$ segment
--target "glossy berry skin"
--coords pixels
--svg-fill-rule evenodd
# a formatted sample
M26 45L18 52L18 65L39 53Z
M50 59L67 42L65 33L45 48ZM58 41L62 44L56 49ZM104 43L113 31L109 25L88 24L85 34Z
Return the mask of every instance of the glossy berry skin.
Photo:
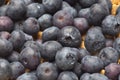
M62 1L64 0L50 0L52 1L46 0L42 0L42 4L45 6L45 10L49 13L53 14L57 11L61 9L62 5Z
M46 59L50 61L54 61L55 59L55 58L57 51L61 49L62 47L62 46L59 42L55 41L48 41L44 43L43 46L42 52L41 55L44 59Z
M103 62L99 57L95 56L88 56L90 55L86 56L81 60L81 67L84 72L93 73L99 72L104 66L104 63Z
M14 23L13 22L9 17L5 16L0 16L0 31L6 31L11 32L14 28Z
M40 63L41 56L39 51L37 51L29 47L28 47L26 48L25 48L21 51L20 56L20 61L25 67L26 68L31 69L29 70L33 70L37 68L37 67Z
M118 80L118 77L120 73L120 65L116 63L113 63L109 64L109 65L105 67L105 72L106 70L105 74L108 78L114 80Z
M78 80L78 78L75 73L74 73L70 71L65 71L61 72L57 80Z
M0 33L0 37L8 40L11 36L11 34L9 32L5 31L1 31Z
M74 66L78 59L77 55L77 51L73 48L67 47L65 47L63 48L56 53L55 61L57 66L58 66L59 69L64 70L68 70L73 69Z
M37 69L37 75L39 80L56 80L58 76L58 73L57 68L53 63L47 62L43 62L45 63L40 64Z
M52 15L48 14L43 14L42 16L38 18L38 21L40 28L42 31L46 29L47 28L48 28L52 26Z
M120 38L116 38L113 44L113 48L114 48L120 53ZM119 55L120 55L120 54L119 54Z
M45 29L42 34L42 41L45 42L51 40L57 40L58 32L59 34L60 29L54 26L51 27L46 29Z
M79 47L81 43L81 35L78 29L73 26L67 26L63 28L62 28L59 33L58 36L58 40L63 46L70 47Z
M8 61L4 59L0 59L0 80L7 80L11 78L11 75L12 73L10 65Z
M72 7L69 5L70 4L65 1L63 1L62 4L62 9L66 8L67 7Z
M85 73L81 75L80 80L89 80L89 78L91 74L89 73Z
M12 71L12 79L14 80L25 72L25 69L23 65L19 62L14 62L10 63L10 64Z
M119 54L116 49L115 49L111 47L107 47L103 48L100 52L98 56L102 59L100 60L103 60L104 66L106 66L110 64L111 63L117 63L117 62L119 58Z
M70 15L72 14L64 10L59 10L61 11L56 12L53 17L53 25L59 28L62 28L66 26L70 26L73 25L73 15Z
M33 73L25 73L21 75L15 80L38 80L37 76L32 74Z
M45 9L43 5L43 4L36 3L32 3L27 6L27 11L26 9L27 13L26 11L26 17L33 17L38 18L44 14L45 13Z
M30 18L27 18L23 24L23 31L28 34L31 35L37 34L39 30L40 29L39 24L36 18L32 17L28 17Z

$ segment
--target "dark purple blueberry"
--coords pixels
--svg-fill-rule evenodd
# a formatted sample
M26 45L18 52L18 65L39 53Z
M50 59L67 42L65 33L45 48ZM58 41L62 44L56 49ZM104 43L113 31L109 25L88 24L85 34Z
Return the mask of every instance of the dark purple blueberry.
M120 6L119 6L116 11L116 14L119 14L120 12Z
M117 79L120 73L120 64L114 63L112 63L110 64L109 65L105 67L105 74L109 79L114 80L119 80Z
M99 57L95 56L88 56L90 55L86 56L81 60L81 67L84 72L93 73L99 72L102 68L103 70L104 64L103 62Z
M38 80L37 76L32 74L33 73L25 73L21 75L15 80Z
M118 23L116 18L114 18L116 17L112 15L108 15L102 22L102 30L104 34L112 36L117 36L119 34L120 30L120 25Z
M65 1L63 1L62 4L62 9L66 8L67 7L72 7L69 5L70 4Z
M65 27L61 29L58 35L58 40L63 46L70 47L79 47L81 44L81 35L78 29L73 26L65 26Z
M33 17L38 18L44 14L45 13L45 9L43 5L43 4L36 3L32 3L28 5L27 8L26 17Z
M18 77L24 73L25 72L25 68L24 67L21 63L16 61L17 62L14 62L10 63L10 64L12 71L12 79L14 80L18 79L16 78Z
M86 32L89 28L89 25L86 19L84 18L74 18L74 26L79 29L79 30L81 34L86 33Z
M65 1L71 5L72 6L76 4L77 2L77 0L62 0Z
M28 18L27 18L23 24L23 31L28 34L31 35L33 35L38 33L40 28L39 25L39 24L36 18L30 17Z
M85 46L88 51L92 54L100 53L99 52L100 50L105 47L105 39L104 35L103 35L100 27L93 27L89 29L86 35L85 40Z
M10 2L8 8L6 12L7 17L8 16L15 21L18 20L24 19L24 18L26 11L26 7L24 1L20 0L10 0Z
M7 60L3 59L0 58L0 80L9 80L11 77L12 72L9 62Z
M42 31L46 29L47 28L51 27L53 25L52 22L52 15L48 14L43 14L38 20L38 21L40 28Z
M115 49L111 47L107 47L103 48L100 52L98 56L102 59L100 60L103 60L104 66L106 66L110 64L111 63L117 63L117 62L119 58L119 54L116 49Z
M56 53L55 62L56 60L56 65L57 65L59 69L64 70L69 70L74 68L74 66L78 59L77 54L78 52L73 48L67 47L65 47L63 48Z
M107 37L106 42L106 47L113 47L113 44L114 40L112 39L108 39Z
M53 63L47 62L43 62L45 63L40 64L37 69L37 75L39 80L56 80L58 76L58 73L57 68Z
M45 6L45 10L49 13L53 13L52 14L61 9L62 5L62 1L64 0L50 0L52 1L46 0L42 0L42 4Z
M64 10L59 10L61 11L56 12L53 17L53 25L57 27L62 28L66 26L70 26L73 25L73 15L70 15L72 14Z
M89 78L91 74L87 73L86 73L82 74L82 76L80 78L80 80L89 80Z
M117 50L119 53L119 57L120 55L120 38L116 38L113 44L113 48Z
M44 43L43 46L42 52L41 55L44 59L46 59L50 61L54 61L55 59L55 58L57 51L61 49L62 47L62 46L59 42L55 41L48 41Z
M0 33L0 37L8 40L11 36L11 34L9 32L5 31L1 31Z
M56 80L79 80L76 74L70 71L64 71L60 73L58 79Z
M5 16L0 16L0 31L6 31L11 32L14 28L14 23L13 22L9 17Z
M7 60L10 62L19 61L20 54L17 52L15 51L14 50L10 56L8 56Z
M7 57L11 54L13 50L13 46L11 42L3 38L0 38L0 57Z
M78 3L77 2L74 6L74 7L77 11L78 12L82 9L81 5ZM77 14L78 14L78 13L77 12Z
M37 68L37 67L40 63L40 61L41 57L40 52L35 50L30 47L27 47L23 49L20 54L20 61L25 67L26 68L33 70Z
M45 29L42 34L42 41L44 42L52 40L57 40L58 32L59 34L60 29L54 26L51 27L46 29Z
M85 8L88 7L92 6L93 4L97 3L97 0L79 0L80 5Z
M9 39L10 42L12 42L14 50L20 50L24 44L25 42L25 36L23 32L24 31L19 30L15 30L11 33L11 37Z
M0 16L5 16L6 14L6 10L7 12L8 5L4 5L0 7Z

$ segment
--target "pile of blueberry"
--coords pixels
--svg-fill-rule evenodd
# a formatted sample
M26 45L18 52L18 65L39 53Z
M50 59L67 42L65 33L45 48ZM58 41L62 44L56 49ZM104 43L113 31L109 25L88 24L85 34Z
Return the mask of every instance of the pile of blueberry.
M120 5L118 8L115 15L111 15L112 5L111 0L11 0L6 3L5 0L0 0L0 80L120 80L120 63L118 62L120 58ZM38 33L42 32L42 38L39 38Z

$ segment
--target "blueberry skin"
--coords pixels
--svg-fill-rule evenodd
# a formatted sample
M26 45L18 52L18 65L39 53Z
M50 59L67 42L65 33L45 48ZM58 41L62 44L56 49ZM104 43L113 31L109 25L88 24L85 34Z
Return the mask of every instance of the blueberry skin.
M104 67L104 63L103 62L100 58L96 56L92 56L88 55L89 56L85 56L81 61L81 67L84 72L93 73L98 72Z
M120 12L120 6L119 6L116 11L116 14L119 14Z
M14 28L14 23L13 22L9 17L5 16L0 16L0 31L6 31L11 32Z
M40 28L39 24L36 18L32 17L28 17L30 18L27 18L23 24L23 30L26 34L33 35L38 33Z
M73 25L73 15L70 14L72 13L70 13L65 10L61 10L57 12L53 15L53 25L59 28L62 28L66 26L70 26Z
M45 63L40 64L37 69L37 75L39 80L56 80L58 76L58 73L57 68L53 63L47 62L43 62Z
M40 63L41 56L39 51L37 51L29 47L27 47L23 49L20 54L20 61L25 67L26 68L31 69L29 70L33 70L37 68L37 67Z
M18 77L24 73L25 72L25 68L24 67L21 63L16 61L17 62L14 62L10 63L10 64L12 71L12 79L14 80L18 78L16 77Z
M100 27L94 27L89 29L85 38L85 46L88 51L92 54L96 54L100 52L99 51L105 47L105 39L104 35L103 35Z
M11 36L11 34L9 32L5 31L1 31L0 33L0 37L8 40Z
M0 51L0 57L7 57L11 54L13 50L13 46L11 42L3 38L0 38L0 49L1 53Z
M87 73L86 73L82 74L82 76L80 78L80 80L89 80L89 78L91 74Z
M61 72L57 80L79 80L75 73L74 73L70 71L64 71L62 72Z
M0 59L0 80L7 80L11 78L11 75L12 73L10 65L8 61L4 59Z
M116 18L114 17L116 16L110 15L108 16L103 20L102 25L102 30L104 34L112 36L117 36L118 35L120 31L120 27Z
M33 36L28 34L24 33L25 37L25 40L28 41L33 41Z
M36 3L32 3L28 5L27 8L26 17L29 17L27 18L32 17L39 18L41 16L45 13L45 9L43 5L43 4Z
M19 61L20 54L18 52L14 51L13 51L10 56L9 55L7 59L10 63L11 62Z
M114 80L119 80L117 79L120 73L120 65L116 63L112 63L110 64L109 65L105 67L105 74L109 79Z
M5 16L6 14L6 10L7 12L8 5L4 5L0 7L0 16Z
M42 31L52 26L53 25L52 22L52 15L48 14L43 14L39 19L38 17L38 21L40 28Z
M117 14L115 17L117 21L117 26L119 26L120 28L120 14Z
M58 32L59 34L60 29L54 26L51 27L46 29L45 29L42 34L42 41L44 42L52 40L57 40Z
M6 15L10 17L11 19L15 21L18 20L24 19L24 17L26 13L26 7L24 1L20 0L11 0L8 8L6 12Z
M112 39L107 38L106 41L106 47L113 47L113 43L115 41Z
M76 48L80 46L81 44L81 35L78 29L73 26L67 26L63 28L62 28L59 33L58 36L58 40L63 46L70 47L76 47Z
M65 1L62 1L62 9L63 9L67 7L72 7L69 5L70 4Z
M64 70L69 70L74 68L74 66L78 59L77 55L77 51L74 49L69 47L65 47L63 48L56 53L55 61L57 66L58 66L59 69Z
M62 47L62 46L59 42L55 41L48 41L44 43L43 42L43 47L41 55L44 59L46 59L50 61L54 61L55 59L55 58L57 51L61 49Z
M52 1L46 0L42 0L42 4L45 6L45 10L49 13L53 14L57 11L61 9L62 5L62 1L64 0L50 0Z
M119 54L116 49L115 49L111 47L107 47L103 48L100 52L98 56L102 59L100 60L103 60L104 66L106 66L110 64L111 63L117 63L117 62L119 58Z
M26 5L28 5L34 2L32 1L34 0L23 0Z
M113 44L113 48L114 48L120 53L120 38L116 38ZM118 55L120 56L120 54Z
M14 30L11 34L11 38L10 36L9 40L13 45L14 50L20 50L24 44L25 42L25 36L23 32L24 31L18 30Z
M120 80L120 74L119 76L119 80Z
M38 80L37 76L30 73L25 73L21 75L15 80Z

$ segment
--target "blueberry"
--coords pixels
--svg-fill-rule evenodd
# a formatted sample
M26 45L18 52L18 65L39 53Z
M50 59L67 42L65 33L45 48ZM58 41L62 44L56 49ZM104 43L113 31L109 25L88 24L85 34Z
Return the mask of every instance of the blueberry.
M80 78L80 80L89 80L89 78L91 74L87 73L86 73L82 74L82 76Z
M88 21L84 18L74 18L74 26L79 29L79 30L81 34L85 33L89 28L89 26Z
M12 42L14 50L20 50L25 42L25 36L23 32L24 31L19 30L15 30L11 33L11 37L9 39L10 42Z
M95 72L99 72L104 66L103 62L100 58L96 56L92 56L88 55L89 56L85 56L81 61L81 67L84 72L95 73Z
M15 61L17 62L14 62L10 63L10 64L12 71L12 79L15 80L18 76L22 75L25 71L25 69L23 65L19 62Z
M23 0L26 5L28 5L32 3L33 3L34 0Z
M120 26L120 14L117 14L115 17L117 21L117 25Z
M8 5L4 5L0 7L0 16L5 16L6 14L6 10L7 12Z
M18 20L24 19L24 18L26 11L26 7L24 1L20 0L11 0L7 10L6 13L7 17L8 16L15 21Z
M116 63L112 63L110 64L109 65L105 67L105 74L109 79L114 80L119 80L117 79L120 73L120 65Z
M0 57L6 57L10 55L11 54L13 50L13 46L11 42L3 38L0 38Z
M51 27L46 29L45 29L42 34L42 41L44 42L52 40L57 40L58 32L59 34L60 29L54 26Z
M53 17L53 25L58 27L61 28L66 27L64 26L69 26L73 25L73 15L70 14L72 13L70 13L65 10L61 10L57 12L56 12Z
M77 11L78 12L82 9L81 5L78 3L77 2L75 6L74 4L74 7Z
M25 21L19 21L15 22L14 26L14 30L22 30L23 32L23 22Z
M65 72L61 72L57 80L79 80L75 73L74 73L70 71L63 71Z
M62 5L62 1L64 0L50 0L52 1L46 0L42 0L42 4L45 6L45 10L49 13L53 13L52 14L61 9Z
M53 63L47 62L43 62L45 63L40 64L37 69L37 75L39 80L56 80L58 76L58 72L56 67Z
M51 27L53 25L52 22L52 15L48 14L43 14L38 20L38 21L40 28L42 31L46 29L47 28Z
M40 28L39 25L39 24L36 18L30 17L28 18L27 18L23 24L23 31L28 34L31 35L33 35L38 33Z
M106 47L113 47L113 44L114 40L112 39L108 39L107 37L106 42Z
M106 66L110 64L111 63L112 63L116 62L116 64L119 58L119 53L117 52L118 51L111 47L106 47L104 48L100 51L99 56L101 59L102 61L103 59L104 66Z
M40 62L41 56L40 57L40 52L35 50L30 47L27 47L23 49L20 54L20 61L25 67L26 68L33 70L36 69Z
M70 4L65 1L63 1L62 4L62 9L66 8L67 7L72 7L69 5Z
M61 29L58 35L58 40L63 46L72 47L79 47L81 44L81 35L78 29L73 26L65 26L65 27Z
M0 59L0 80L9 80L11 77L12 71L10 65L8 61L4 59Z
M105 39L104 35L103 35L100 27L92 27L94 28L90 28L87 33L85 39L85 46L88 51L92 54L94 54L98 53L101 49L105 47Z
M32 74L33 73L25 73L21 75L15 80L38 80L37 76Z
M119 80L120 80L120 74L119 76Z
M10 62L19 61L20 54L18 52L14 51L13 51L10 56L8 56L7 60Z
M48 41L44 43L43 46L42 52L41 55L44 59L46 59L50 61L54 61L55 59L55 58L57 51L61 49L62 47L62 46L59 42L55 41Z
M114 48L120 53L120 38L116 38L113 44L113 48ZM120 54L119 54L119 55L120 55Z
M33 17L38 18L44 14L45 13L45 9L43 5L43 4L36 3L32 3L28 5L27 8L26 17Z
M5 16L0 16L0 31L6 31L11 32L14 28L14 23L13 22L9 17Z
M11 36L11 34L9 32L5 31L1 31L0 33L0 37L8 40Z
M116 18L114 17L116 16L110 15L108 16L103 20L102 25L102 29L103 33L107 35L114 36L118 35L120 31L120 27L118 23Z
M72 6L76 4L77 2L77 0L63 0L65 1L71 5Z
M56 53L55 61L57 66L58 66L59 69L64 70L69 70L74 68L74 66L78 59L77 54L78 52L74 49L69 47L65 47L63 48Z
M97 0L79 0L80 5L85 8L88 7L92 6L93 4L97 3Z
M116 11L116 14L119 14L120 12L120 6L119 6Z
M31 35L24 33L25 37L25 40L28 41L33 41L33 37Z

